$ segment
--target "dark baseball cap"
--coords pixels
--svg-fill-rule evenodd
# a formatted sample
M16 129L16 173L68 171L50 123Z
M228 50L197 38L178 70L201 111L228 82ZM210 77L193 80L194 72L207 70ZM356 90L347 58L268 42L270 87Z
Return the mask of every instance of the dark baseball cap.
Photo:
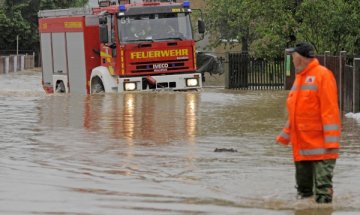
M315 56L314 48L311 44L304 42L300 42L295 45L295 47L286 49L287 52L290 53L296 52L302 56L308 58L314 58Z

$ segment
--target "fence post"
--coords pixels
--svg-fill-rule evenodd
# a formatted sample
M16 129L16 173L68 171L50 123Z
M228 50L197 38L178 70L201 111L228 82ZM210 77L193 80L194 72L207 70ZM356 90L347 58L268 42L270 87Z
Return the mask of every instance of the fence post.
M17 71L21 71L21 55L17 55Z
M353 67L353 113L360 112L360 58L354 58Z
M284 58L284 71L285 71L283 75L284 85L284 90L288 90L290 87L286 86L288 85L287 82L287 77L290 77L291 75L291 55L289 54L285 51Z
M340 51L339 65L340 69L339 76L339 93L340 109L340 113L342 113L343 109L344 102L343 101L343 95L344 91L343 86L343 81L344 73L345 69L343 65L344 61L346 64L346 51Z
M9 73L14 72L15 64L14 63L14 59L15 59L13 55L10 55L9 58Z
M25 62L25 55L20 55L21 63L20 62L21 67L20 65L20 71L23 71L25 67L24 68Z
M34 68L35 66L35 52L33 52L32 66L31 68Z
M5 58L1 56L0 57L0 74L1 74L5 73L4 69L5 65Z
M324 66L327 67L327 57L330 56L330 51L325 51L324 54Z
M5 56L5 62L4 71L5 75L7 73L9 73L10 65L10 57L9 56Z
M13 68L13 72L17 72L18 70L17 66L18 67L17 59L18 59L16 55L13 55L13 63L14 67Z
M29 63L30 62L29 59L30 55L26 54L25 57L25 67L23 68L28 69L30 68Z
M230 81L229 74L230 76L229 67L229 52L226 52L225 55L224 67L225 77L225 89L229 89L230 88L229 84L230 86L229 81Z

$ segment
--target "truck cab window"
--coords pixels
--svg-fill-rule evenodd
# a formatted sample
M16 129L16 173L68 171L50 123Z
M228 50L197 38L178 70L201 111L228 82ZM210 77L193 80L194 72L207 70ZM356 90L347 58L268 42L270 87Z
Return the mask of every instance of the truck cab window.
M183 13L162 13L158 14L129 16L118 17L119 38L121 42L133 42L145 40L149 40L153 41L160 40L192 40L192 33L189 14Z

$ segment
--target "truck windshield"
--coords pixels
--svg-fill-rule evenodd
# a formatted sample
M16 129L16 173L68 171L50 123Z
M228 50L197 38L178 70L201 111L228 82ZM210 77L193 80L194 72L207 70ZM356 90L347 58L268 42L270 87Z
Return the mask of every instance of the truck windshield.
M192 34L189 14L183 13L171 13L169 14L160 14L140 15L119 17L118 25L120 41L125 43L128 42L149 41L166 40L192 40Z

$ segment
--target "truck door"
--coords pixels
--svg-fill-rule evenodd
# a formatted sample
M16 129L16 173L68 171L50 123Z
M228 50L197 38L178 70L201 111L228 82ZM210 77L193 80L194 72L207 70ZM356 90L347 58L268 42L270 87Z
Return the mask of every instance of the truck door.
M100 45L101 51L100 55L101 57L101 65L107 67L111 75L115 75L116 58L117 54L116 47L117 47L116 43L115 24L114 25L115 20L115 16L113 14L109 14L103 17L103 21L100 21L100 28L104 28L106 24L107 36L107 40L102 40ZM100 19L102 19L101 16Z

